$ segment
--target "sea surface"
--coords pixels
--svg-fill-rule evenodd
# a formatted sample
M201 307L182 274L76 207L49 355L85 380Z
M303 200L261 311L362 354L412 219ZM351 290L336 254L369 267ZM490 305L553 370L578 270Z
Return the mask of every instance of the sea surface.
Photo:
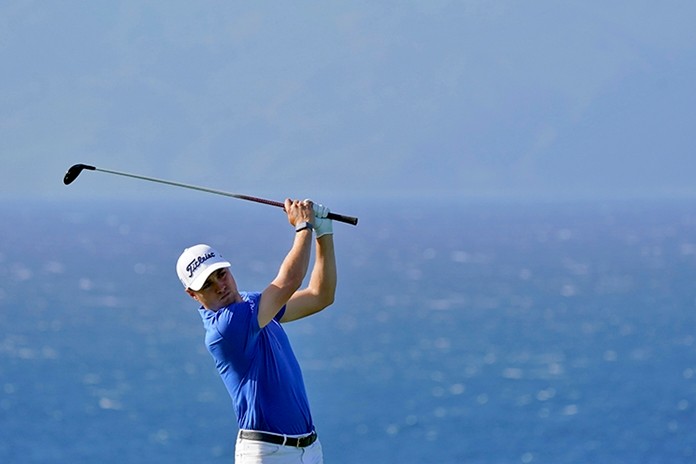
M362 463L671 463L696 463L696 201L542 202L465 201L457 199L356 201L343 198L327 204L339 212L360 216L359 226L334 224L339 270L339 288L335 304L318 315L286 325L304 374L327 464ZM232 463L236 426L230 401L203 344L203 328L195 304L182 290L173 266L182 248L205 241L225 253L242 290L261 290L272 279L294 236L281 210L234 200L203 200L199 201L64 199L0 202L0 463Z

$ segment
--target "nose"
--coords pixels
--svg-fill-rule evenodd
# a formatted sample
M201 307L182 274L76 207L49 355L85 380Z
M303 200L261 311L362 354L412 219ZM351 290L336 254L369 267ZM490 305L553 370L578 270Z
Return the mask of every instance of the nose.
M225 292L226 290L226 286L224 280L219 278L215 278L214 280L214 284L216 293L221 294Z

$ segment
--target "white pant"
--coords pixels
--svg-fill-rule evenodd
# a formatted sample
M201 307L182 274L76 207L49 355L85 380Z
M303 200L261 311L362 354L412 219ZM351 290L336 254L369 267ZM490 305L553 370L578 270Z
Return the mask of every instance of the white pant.
M235 451L235 464L265 464L269 463L276 464L323 464L323 453L319 438L310 446L303 448L299 448L279 445L246 439L242 439L238 437L236 442Z

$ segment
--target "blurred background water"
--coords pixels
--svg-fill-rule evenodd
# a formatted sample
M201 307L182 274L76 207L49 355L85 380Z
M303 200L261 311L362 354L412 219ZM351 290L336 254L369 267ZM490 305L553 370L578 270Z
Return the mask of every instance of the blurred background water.
M318 316L286 325L303 370L327 463L688 463L696 461L696 204L685 202L543 203L387 201L344 203L335 210L360 216L360 226L334 225L341 282L336 303ZM194 303L183 292L173 270L176 257L184 247L204 241L216 246L230 259L240 288L259 291L272 279L292 240L292 231L279 210L227 200L179 203L143 199L139 201L1 202L0 281L0 463L151 463L232 462L236 429L232 406L203 343L203 329Z

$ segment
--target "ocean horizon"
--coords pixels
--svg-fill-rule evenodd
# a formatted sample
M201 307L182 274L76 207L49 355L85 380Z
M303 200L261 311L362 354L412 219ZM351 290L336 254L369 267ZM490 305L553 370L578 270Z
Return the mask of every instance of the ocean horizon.
M359 225L334 224L340 283L335 304L318 315L285 326L304 372L310 402L327 463L671 463L692 463L696 452L696 200L544 202L480 201L334 201L335 211L360 217ZM196 243L209 243L227 256L241 290L262 290L272 279L294 236L281 210L229 199L190 202L143 198L118 201L104 199L0 201L2 240L0 260L0 463L233 463L236 423L231 403L203 342L203 327L193 301L183 292L173 267L181 249Z

